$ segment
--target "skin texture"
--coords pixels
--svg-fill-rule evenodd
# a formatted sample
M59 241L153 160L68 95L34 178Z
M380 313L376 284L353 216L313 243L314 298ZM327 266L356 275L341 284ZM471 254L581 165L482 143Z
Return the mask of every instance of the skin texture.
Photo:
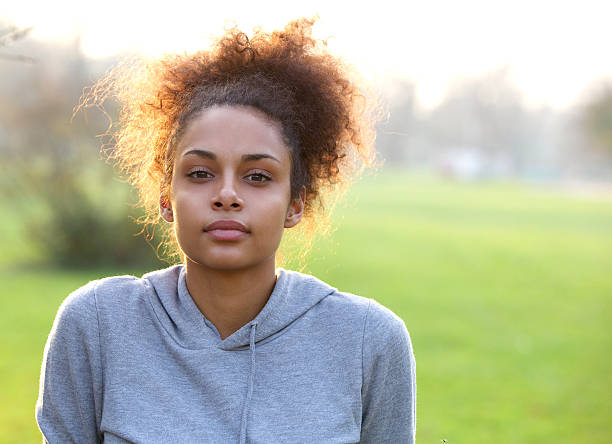
M291 199L290 177L291 163L289 149L284 142L280 125L253 107L216 106L204 110L188 124L177 146L171 185L169 204L160 206L162 218L173 224L176 237L185 257L187 287L198 308L216 327L223 339L254 318L266 303L275 285L275 256L285 228L291 228L300 222L304 208L304 193L298 199ZM206 231L207 225L220 220L239 221L247 230L236 239L220 239L211 231Z

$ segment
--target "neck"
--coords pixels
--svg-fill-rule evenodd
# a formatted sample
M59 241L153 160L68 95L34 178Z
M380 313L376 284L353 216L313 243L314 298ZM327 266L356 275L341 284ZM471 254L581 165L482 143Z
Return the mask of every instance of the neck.
M185 266L186 272L186 283L190 294L196 305L208 320L214 324L223 339L232 334L257 316L267 302L276 282L274 258L247 269L233 270L216 270L205 267L186 258Z

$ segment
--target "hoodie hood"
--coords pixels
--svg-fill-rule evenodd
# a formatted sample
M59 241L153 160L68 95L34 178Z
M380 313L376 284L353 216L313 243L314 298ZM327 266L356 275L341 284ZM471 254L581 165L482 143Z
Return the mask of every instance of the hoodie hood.
M192 349L200 349L214 345L225 350L248 349L252 339L252 325L255 324L254 343L264 342L272 338L327 296L334 293L336 289L312 276L280 268L276 269L277 281L273 291L264 307L254 319L223 340L214 326L200 311L187 290L184 265L177 265L146 274L142 277L146 284L150 285L149 298L157 317L165 329L180 346Z
M157 317L168 333L181 346L192 349L200 349L213 346L229 351L246 349L250 350L250 361L247 386L240 424L240 444L246 444L247 428L250 406L255 383L256 369L256 346L282 333L284 329L327 296L335 292L334 288L311 276L279 268L276 272L277 280L274 288L266 304L256 317L231 335L222 340L215 326L202 314L189 294L186 284L186 273L183 265L179 265L144 275L143 280L150 286L152 291L148 291L149 298Z

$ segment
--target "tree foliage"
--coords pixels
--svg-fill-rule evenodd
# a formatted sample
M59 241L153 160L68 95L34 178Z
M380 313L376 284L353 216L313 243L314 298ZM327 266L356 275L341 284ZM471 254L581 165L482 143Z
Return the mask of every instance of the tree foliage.
M153 250L138 233L140 229L133 221L140 215L130 201L131 194L128 185L117 180L111 168L101 159L99 134L103 133L108 123L106 116L93 112L79 114L73 118L73 108L77 103L84 87L91 84L112 61L93 63L82 56L78 40L66 46L45 44L23 39L12 44L12 50L33 56L38 61L34 64L15 63L7 60L0 60L0 154L2 161L2 175L1 184L4 197L17 211L24 227L23 231L46 261L59 265L84 266L107 264L134 264L148 267L159 262Z

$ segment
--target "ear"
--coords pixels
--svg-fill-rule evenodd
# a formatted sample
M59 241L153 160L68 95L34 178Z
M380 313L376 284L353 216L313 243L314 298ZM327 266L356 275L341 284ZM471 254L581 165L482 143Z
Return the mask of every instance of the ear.
M302 218L304 209L306 191L304 186L300 193L299 197L292 199L288 209L285 221L284 228L292 228L300 222Z
M160 214L164 220L170 223L174 222L173 212L172 209L170 201L162 196L161 198L160 196Z

